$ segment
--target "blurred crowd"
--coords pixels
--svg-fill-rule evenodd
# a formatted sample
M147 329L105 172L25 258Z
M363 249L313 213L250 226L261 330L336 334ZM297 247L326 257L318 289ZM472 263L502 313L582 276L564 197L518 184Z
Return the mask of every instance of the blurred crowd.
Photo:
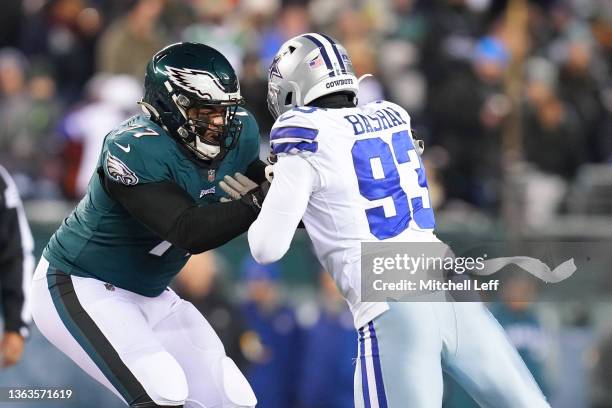
M612 163L612 81L612 3L604 0L341 0L332 2L321 0L3 0L0 11L0 161L14 173L24 198L80 198L92 173L102 138L120 119L136 112L146 63L155 51L175 41L197 41L212 45L225 54L240 75L243 96L259 122L264 142L272 121L265 107L267 68L278 47L287 39L302 32L323 31L337 38L347 47L358 75L374 74L360 84L360 103L385 97L400 104L412 115L412 125L418 137L425 140L432 202L440 209L458 202L494 214L499 213L504 183L518 173L526 207L525 216L537 223L562 205L577 171L586 163ZM535 195L537 204L529 206Z

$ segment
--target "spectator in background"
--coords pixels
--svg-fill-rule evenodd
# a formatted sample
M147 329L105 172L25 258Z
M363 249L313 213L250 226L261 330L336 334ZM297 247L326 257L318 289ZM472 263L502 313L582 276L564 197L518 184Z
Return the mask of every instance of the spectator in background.
M501 26L497 26L493 34L481 38L473 49L471 66L458 65L454 75L445 76L445 81L432 90L433 94L429 103L430 113L436 120L431 129L436 134L435 141L447 150L449 162L444 174L445 184L449 198L460 199L476 206L495 211L499 199L500 177L500 135L503 122L510 110L510 103L503 89L503 76L510 57L507 47L500 37Z
M8 40L18 44L34 67L45 67L57 86L57 98L72 108L82 95L83 85L94 75L96 66L99 70L142 77L144 63L153 51L173 38L214 43L224 51L237 67L244 63L243 85L249 88L251 106L260 120L269 120L264 104L260 104L262 73L280 44L295 34L310 31L320 31L340 38L353 55L353 63L358 73L376 74L362 83L360 101L378 99L382 93L411 112L415 127L430 149L436 145L447 152L448 165L441 173L442 186L447 192L450 204L457 199L493 213L499 208L500 131L505 125L510 105L501 81L507 70L508 55L545 55L560 71L561 79L556 94L564 109L559 110L552 102L541 109L529 104L526 112L534 126L541 126L543 117L575 116L580 124L584 155L590 161L610 161L612 157L612 116L610 16L608 2L595 1L577 2L527 2L529 16L528 39L507 30L505 10L508 2L484 0L448 0L431 2L414 0L358 1L203 0L178 1L154 0L65 0L27 1L20 5L12 0L3 4L3 18L11 18L11 24L4 26ZM545 160L565 162L556 151ZM15 38L18 20L23 20L21 34ZM39 171L57 173L60 165ZM559 178L569 178L565 168ZM263 125L263 134L270 127ZM527 141L532 137L524 131ZM532 110L547 114L536 115Z
M2 13L0 13L0 48L7 47L14 47L18 45L19 39L19 34L21 30L22 18L22 12L23 4L22 0L4 0L2 3Z
M612 80L610 77L612 70L612 7L608 1L607 8L602 13L598 13L594 17L592 29L594 38L596 42L594 46L600 53L600 58L601 68L605 73L599 80L602 86L601 93L602 104L604 108L603 121L599 135L599 139L596 144L596 148L602 161L612 165L612 140L609 136L612 132Z
M240 348L240 340L247 330L239 309L229 301L222 287L220 272L220 259L214 251L208 251L201 254L193 255L174 281L174 288L180 297L192 303L209 322L223 343L226 353L243 372L246 367L246 360Z
M367 74L373 75L366 78L360 83L358 95L358 104L363 105L376 100L380 100L384 98L382 86L380 80L377 76L377 51L378 37L377 33L373 28L372 21L358 11L348 7L339 9L334 32L337 31L337 37L342 42L351 58L351 62L357 78Z
M358 78L362 77L363 75L370 74L371 76L364 77L360 83L357 97L359 106L378 100L382 100L384 97L382 85L377 75L376 58L374 53L371 48L368 48L366 43L362 42L356 42L351 44L347 44L346 48L349 54L353 56L351 60L353 67Z
M125 16L112 23L102 35L98 44L97 53L97 61L98 71L115 74L128 74L139 80L144 78L146 65L155 52L167 45L167 39L161 31L158 23L165 6L165 0L131 0L131 6Z
M126 75L112 75L99 74L90 80L87 86L88 102L68 114L65 118L62 126L67 142L64 152L68 161L67 165L68 169L64 173L64 191L69 198L81 198L85 193L89 182L98 164L98 159L104 139L108 132L130 116L137 113L138 109L137 101L142 97L142 87L133 77ZM76 150L81 153L74 157L69 153Z
M34 243L16 186L6 169L0 166L0 299L3 313L4 329L0 343L0 362L4 368L14 365L20 360L24 347L24 339L28 334L28 325L31 321L29 306L24 288L28 288L31 280L34 268L34 259L33 255Z
M27 17L24 23L24 30L21 40L21 48L34 63L49 67L52 71L53 78L59 86L58 91L60 98L68 105L72 104L80 97L82 87L94 72L94 51L99 32L102 26L102 18L98 10L92 7L87 7L87 2L83 0L52 0L43 3L42 7ZM33 5L28 6L32 9Z
M57 173L50 170L55 146L54 128L61 108L55 96L55 82L45 73L35 73L28 82L28 61L17 49L0 49L0 124L0 160L14 175L23 196L29 198L33 196L55 196L57 192Z
M564 48L564 58L561 66L559 78L559 95L577 115L580 121L580 139L587 149L586 153L590 161L597 162L601 161L606 157L602 155L598 141L603 131L604 118L605 112L603 104L601 91L603 87L596 78L593 72L597 62L593 55L595 48L589 37L587 38L568 40Z
M263 68L261 63L257 56L253 54L247 54L243 62L243 69L240 81L241 91L245 101L245 107L254 115L258 122L260 133L268 135L274 121L268 110L267 103L267 72Z
M284 42L297 35L311 31L310 15L306 6L298 3L290 3L279 10L279 14L277 18L272 20L274 22L263 29L259 43L259 55L264 66L268 67L277 51Z
M353 361L357 352L355 346L355 332L352 316L347 304L339 292L331 276L323 270L319 275L319 295L316 303L303 306L299 312L300 323L304 326L303 355L298 357L302 360L299 388L299 408L354 408L353 386L354 378L354 370Z
M567 179L573 177L579 165L583 163L585 159L584 148L586 141L584 137L582 123L575 110L559 96L556 68L549 63L541 59L532 60L526 65L527 71L526 104L525 109L525 136L523 141L525 158L542 172L553 175L557 175Z
M30 153L35 144L24 131L28 128L28 115L31 103L27 90L26 73L27 62L23 54L16 49L6 48L0 50L0 116L2 124L0 128L0 151L2 155L2 161L12 170L25 156ZM28 145L27 152L20 152L19 144L23 143L22 138Z
M282 300L278 281L280 272L277 264L263 266L258 264L250 256L243 262L242 275L246 285L246 299L241 308L249 331L243 337L241 343L243 352L250 364L246 371L246 376L258 399L258 405L268 408L278 408L297 407L296 403L299 368L299 362L302 355L300 333L294 311Z
M536 57L526 64L526 99L524 107L523 124L524 134L523 143L525 160L530 164L523 179L525 186L525 221L527 225L536 226L545 224L553 219L559 210L568 188L568 182L585 159L584 151L586 143L582 134L580 119L574 110L559 97L557 87L557 69L547 61Z
M422 42L422 62L421 66L426 77L430 90L428 94L432 95L437 87L457 74L457 71L469 70L473 54L474 45L479 37L483 34L483 29L486 20L481 10L473 10L467 0L446 0L433 2L425 9L425 24L428 28L425 33ZM430 101L435 102L434 96Z
M389 98L403 107L410 113L413 125L421 130L426 123L422 114L426 104L427 92L427 84L424 73L419 66L421 62L422 46L428 32L429 26L425 13L417 7L415 0L395 0L391 2L390 21L386 29L387 36L380 44L378 51L378 66L380 77ZM420 136L425 139L427 145L430 146L429 139L424 131Z
M184 29L181 34L182 41L197 42L213 46L223 54L234 68L239 77L242 73L243 54L247 45L248 37L246 30L242 21L235 18L235 14L237 6L236 2L228 0L219 0L215 1L205 0L196 0L192 2L192 6L199 21L195 22Z

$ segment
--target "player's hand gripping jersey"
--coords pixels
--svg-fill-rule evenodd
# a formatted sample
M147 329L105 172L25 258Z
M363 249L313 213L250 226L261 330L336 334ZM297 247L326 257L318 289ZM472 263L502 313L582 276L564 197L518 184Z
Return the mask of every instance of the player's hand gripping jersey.
M186 262L189 254L184 250L164 241L135 218L105 191L99 174L94 174L86 195L53 236L42 254L50 263L65 272L76 276L91 277L146 296L157 296L166 288L170 281ZM168 181L178 184L202 207L219 201L223 194L216 185L227 174L244 173L248 165L259 157L259 134L257 124L249 112L240 108L234 120L242 123L242 132L237 146L228 152L217 171L210 171L190 158L190 154L163 129L144 115L137 115L127 120L106 137L97 167L111 181L131 186Z
M254 257L260 262L272 262L280 258L288 249L293 233L287 225L297 224L302 219L311 238L319 260L332 275L351 307L354 314L356 327L361 327L388 308L386 303L361 303L360 298L360 242L365 241L438 241L433 232L435 224L433 211L431 207L424 168L411 134L409 114L398 105L385 101L378 101L360 107L336 109L305 107L296 108L278 117L271 132L271 148L279 158L274 170L275 178L258 219L249 230L249 240ZM274 240L266 239L264 225L278 225L283 227Z

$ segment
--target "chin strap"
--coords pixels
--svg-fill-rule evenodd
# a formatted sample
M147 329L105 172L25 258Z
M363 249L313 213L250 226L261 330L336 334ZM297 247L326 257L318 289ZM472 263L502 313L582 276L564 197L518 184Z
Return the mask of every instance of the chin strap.
M136 103L140 105L142 110L146 115L151 116L158 117L159 115L158 111L150 104L149 103L144 101L143 99Z

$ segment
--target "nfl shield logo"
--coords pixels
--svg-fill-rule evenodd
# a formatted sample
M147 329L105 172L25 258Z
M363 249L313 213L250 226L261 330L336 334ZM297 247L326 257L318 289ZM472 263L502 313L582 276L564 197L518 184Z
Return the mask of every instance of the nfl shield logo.
M209 169L208 172L208 180L209 182L213 182L215 180L216 172L214 169Z

